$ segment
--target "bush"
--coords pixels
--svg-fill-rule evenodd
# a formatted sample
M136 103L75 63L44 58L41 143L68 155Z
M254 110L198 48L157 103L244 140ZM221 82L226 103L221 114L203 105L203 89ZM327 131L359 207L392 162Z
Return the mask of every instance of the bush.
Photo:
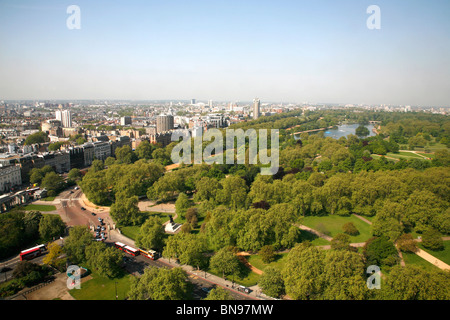
M415 253L417 250L417 245L413 238L411 234L403 234L398 238L397 243L398 248L403 252L408 252Z
M352 222L350 222L343 225L343 229L344 233L348 234L349 235L354 236L359 235L359 231L358 230Z
M443 239L442 241L441 235L437 230L433 229L430 229L425 232L424 233L422 237L422 243L424 247L429 249L432 250L440 250L444 249Z
M259 250L259 254L261 258L261 260L265 263L269 263L275 260L275 253L274 249L272 245L265 245Z

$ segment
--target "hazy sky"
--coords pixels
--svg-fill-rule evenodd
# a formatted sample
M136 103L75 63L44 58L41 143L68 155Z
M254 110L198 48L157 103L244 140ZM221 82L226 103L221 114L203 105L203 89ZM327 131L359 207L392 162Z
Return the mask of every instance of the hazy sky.
M0 0L0 100L15 99L144 99L252 100L256 96L263 101L351 103L450 106L450 1L376 0L331 1L239 0L77 1L36 1ZM370 16L365 9L373 3L381 8L381 30L369 30L365 23ZM81 29L69 30L66 25L68 5L76 4L80 7Z

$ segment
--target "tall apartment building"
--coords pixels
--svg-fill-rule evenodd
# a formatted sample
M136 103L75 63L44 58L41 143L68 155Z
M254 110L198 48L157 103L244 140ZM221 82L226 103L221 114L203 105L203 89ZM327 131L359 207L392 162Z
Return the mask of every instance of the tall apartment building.
M70 110L60 110L60 109L55 111L55 118L61 122L63 127L67 128L71 128L72 126L72 122Z
M255 120L259 118L260 116L260 100L257 98L256 97L253 101L253 119Z
M171 115L160 115L157 117L156 126L156 132L159 133L166 132L172 130L174 127L174 117Z

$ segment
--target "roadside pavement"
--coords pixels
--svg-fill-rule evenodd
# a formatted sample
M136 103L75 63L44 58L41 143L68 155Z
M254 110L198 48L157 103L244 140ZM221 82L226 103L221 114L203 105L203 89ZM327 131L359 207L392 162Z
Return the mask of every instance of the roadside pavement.
M170 260L162 257L157 260L171 267L180 267L188 273L196 276L214 284L221 286L227 289L232 290L238 293L252 298L256 300L276 300L263 294L261 288L257 285L249 287L251 293L247 294L238 291L239 285L228 279L224 279L212 274L201 270L197 270L191 266L187 265L182 265L176 262L172 259ZM135 242L122 234L117 230L110 230L110 241L119 242L135 247Z

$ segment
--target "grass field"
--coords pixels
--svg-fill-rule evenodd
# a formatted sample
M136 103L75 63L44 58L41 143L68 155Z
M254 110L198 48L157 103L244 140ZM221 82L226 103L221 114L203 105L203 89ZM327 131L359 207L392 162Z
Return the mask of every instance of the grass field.
M396 153L390 152L386 154L387 157L398 158L398 159L403 158L407 160L414 158L421 159L425 159L425 158L412 152L398 152Z
M81 283L81 289L73 289L68 292L77 300L116 300L116 287L117 289L118 300L124 300L128 291L129 291L131 282L132 275L128 274L122 276L118 278L111 279L104 277L99 276L95 272L91 274L92 279Z
M406 265L411 265L422 268L426 270L430 270L437 269L437 267L432 264L414 253L404 253L403 251L402 255Z
M283 253L281 254L277 254L275 258L275 261L272 262L267 264L262 261L259 255L254 255L248 256L246 257L250 264L254 266L256 268L263 271L269 266L274 267L280 270L282 270L287 259L286 258L288 254L289 253Z
M29 211L45 211L43 212L50 211L55 211L56 209L57 208L53 205L41 205L31 204L24 207L24 210Z
M303 218L301 223L306 226L316 230L333 237L340 233L344 233L342 227L345 223L352 222L359 231L359 235L350 237L352 243L364 242L372 237L370 225L364 222L358 218L353 215L347 216L331 215L326 216L308 216Z
M252 286L257 284L260 277L260 275L254 272L253 272L246 266L241 262L239 264L239 271L234 274L233 274L226 276L226 280L233 281L238 284L241 285L248 287ZM212 269L208 269L207 272L215 275L222 278L223 276L221 272L218 272Z
M421 244L419 244L419 247L423 250L437 258L445 263L450 265L450 241L444 241L444 250L439 250L435 251L427 249Z
M47 197L40 200L44 201L51 201L55 200L56 196L50 196L52 197Z

